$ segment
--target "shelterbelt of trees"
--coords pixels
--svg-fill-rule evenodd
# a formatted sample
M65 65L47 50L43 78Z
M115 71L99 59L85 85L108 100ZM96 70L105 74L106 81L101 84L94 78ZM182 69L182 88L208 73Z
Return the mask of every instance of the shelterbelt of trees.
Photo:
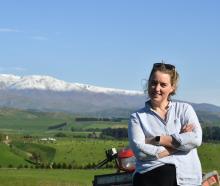
M208 127L203 127L203 141L207 141L212 140L220 141L220 127L214 126L206 126Z
M128 137L128 133L127 128L106 128L101 130L100 138L105 138L106 136L110 136L117 139L124 139ZM212 140L216 141L220 141L220 127L214 126L207 126L209 127L204 127L202 128L203 132L203 142Z

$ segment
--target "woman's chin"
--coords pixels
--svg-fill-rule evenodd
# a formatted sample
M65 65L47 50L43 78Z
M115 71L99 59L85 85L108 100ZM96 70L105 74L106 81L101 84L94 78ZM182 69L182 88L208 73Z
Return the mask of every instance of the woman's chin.
M155 96L153 97L151 97L151 101L157 103L162 101L161 97Z
M154 100L160 100L161 98L161 96L155 95L151 96L151 99Z

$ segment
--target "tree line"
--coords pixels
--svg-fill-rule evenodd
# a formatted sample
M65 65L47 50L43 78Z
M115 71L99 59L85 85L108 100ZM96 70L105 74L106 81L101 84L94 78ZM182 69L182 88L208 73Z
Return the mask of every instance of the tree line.
M51 126L48 127L48 130L57 129L62 128L68 125L67 124L65 121L64 123L58 124Z
M84 122L89 121L106 121L117 122L121 122L123 120L127 120L127 118L102 118L96 117L98 118L94 117L77 117L76 116L75 121L81 122L79 121L83 122L84 120Z
M213 141L220 141L220 127L214 126L206 126L208 127L203 127L203 141L205 141L205 142L210 140Z
M127 128L105 128L107 129L102 129L100 136L100 138L107 138L105 137L110 136L116 139L126 139L128 136L128 132ZM216 126L207 126L202 128L203 134L203 140L204 142L211 141L220 141L220 127Z
M110 136L116 139L121 139L128 138L128 132L127 128L105 128L107 129L103 129L100 135L100 138L106 138L106 136Z

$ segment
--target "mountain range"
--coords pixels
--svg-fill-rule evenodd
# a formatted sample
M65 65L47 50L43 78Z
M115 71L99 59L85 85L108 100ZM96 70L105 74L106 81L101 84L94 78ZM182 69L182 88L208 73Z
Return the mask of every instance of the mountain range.
M100 116L117 117L125 117L132 111L144 106L144 104L146 97L143 92L119 89L107 88L77 83L70 83L48 76L41 76L37 75L27 76L17 76L9 74L0 74L0 107L4 107L44 111L55 112L65 112L84 115L90 115L98 117ZM199 104L191 103L197 111L205 113L218 113L219 119L220 107L208 103Z

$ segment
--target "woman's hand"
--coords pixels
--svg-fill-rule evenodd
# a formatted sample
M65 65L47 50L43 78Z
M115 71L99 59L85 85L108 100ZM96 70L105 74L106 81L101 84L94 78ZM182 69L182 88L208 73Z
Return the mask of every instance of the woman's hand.
M192 124L185 124L187 125L183 125L181 129L180 133L192 132L194 128L194 125Z
M176 150L172 148L166 147L164 148L167 148L163 151L159 153L158 154L158 158L162 158L170 155L174 153L175 151L176 153Z

